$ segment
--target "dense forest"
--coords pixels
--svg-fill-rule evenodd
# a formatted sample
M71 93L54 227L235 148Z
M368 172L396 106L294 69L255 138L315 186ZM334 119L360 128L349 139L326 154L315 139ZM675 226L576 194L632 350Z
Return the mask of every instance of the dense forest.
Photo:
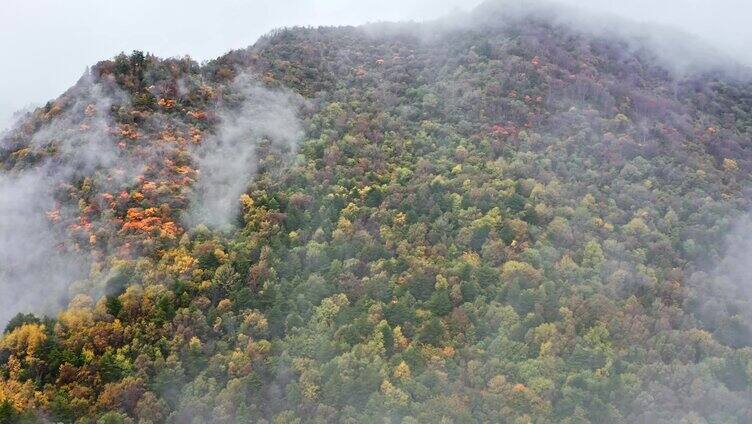
M489 6L469 18L474 25L400 24L276 30L249 47L200 65L189 58L162 59L137 51L95 64L69 92L26 115L0 143L0 172L13 183L41 186L0 209L7 217L18 208L24 218L38 212L45 237L14 245L11 266L0 265L0 280L15 282L18 295L66 301L59 310L11 310L0 343L0 423L299 423L306 422L473 423L745 423L752 422L752 291L745 268L752 165L752 83L718 71L678 73L661 64L657 52L611 36L586 33L544 18L500 19Z

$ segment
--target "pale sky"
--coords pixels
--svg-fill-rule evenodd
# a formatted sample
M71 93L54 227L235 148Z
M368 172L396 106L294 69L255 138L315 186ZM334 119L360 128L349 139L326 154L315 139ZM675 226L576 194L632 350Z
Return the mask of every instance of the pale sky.
M39 105L58 96L75 82L87 66L111 57L122 51L143 50L163 57L189 55L200 61L216 57L229 50L249 46L260 36L275 28L296 25L353 25L378 21L411 20L428 20L449 14L456 10L469 10L482 0L178 0L0 0L0 105L0 130L10 123L13 112L30 105ZM720 48L752 60L752 0L560 0L575 7L601 11L640 21L668 24L698 35Z

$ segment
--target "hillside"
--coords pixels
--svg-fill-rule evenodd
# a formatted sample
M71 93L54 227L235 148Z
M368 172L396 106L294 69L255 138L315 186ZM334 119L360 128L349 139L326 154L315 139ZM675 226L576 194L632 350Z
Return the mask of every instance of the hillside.
M752 421L752 299L748 282L750 175L752 168L752 83L719 70L678 73L657 52L621 38L584 32L545 17L508 18L488 4L462 22L278 29L249 47L200 65L189 58L161 59L138 51L95 64L70 91L26 116L0 143L0 250L7 259L0 266L0 320L8 323L0 343L0 422L153 423L320 422L743 423Z

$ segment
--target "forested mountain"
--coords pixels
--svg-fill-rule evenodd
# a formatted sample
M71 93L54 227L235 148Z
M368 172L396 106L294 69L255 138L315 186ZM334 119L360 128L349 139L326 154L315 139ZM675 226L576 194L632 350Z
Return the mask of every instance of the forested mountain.
M8 323L0 342L0 422L153 423L331 422L752 423L752 317L748 210L752 149L752 82L718 67L681 72L667 64L667 54L620 37L588 32L534 13L510 18L491 2L458 22L283 29L267 35L252 46L201 65L188 58L162 59L138 52L97 63L67 93L24 117L0 144L0 178L2 319Z

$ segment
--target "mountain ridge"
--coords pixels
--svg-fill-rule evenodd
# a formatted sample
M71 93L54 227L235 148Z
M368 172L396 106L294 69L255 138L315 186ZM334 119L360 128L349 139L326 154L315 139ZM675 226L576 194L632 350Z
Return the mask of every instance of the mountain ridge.
M21 314L11 319L0 342L0 420L84 422L376 422L501 422L744 422L752 416L752 332L744 263L752 125L752 84L717 73L690 75L668 71L650 53L556 23L524 18L510 24L455 28L425 37L405 23L386 33L380 27L298 28L275 31L252 46L201 65L187 58L160 59L138 52L99 63L66 94L32 113L2 141L0 195L16 202L0 208L6 218L0 250L13 260L0 273L3 309L55 311L54 305L35 304L36 298L57 295L70 302L55 318ZM185 218L195 208L230 217L207 225ZM21 285L32 294L20 302L7 293Z

